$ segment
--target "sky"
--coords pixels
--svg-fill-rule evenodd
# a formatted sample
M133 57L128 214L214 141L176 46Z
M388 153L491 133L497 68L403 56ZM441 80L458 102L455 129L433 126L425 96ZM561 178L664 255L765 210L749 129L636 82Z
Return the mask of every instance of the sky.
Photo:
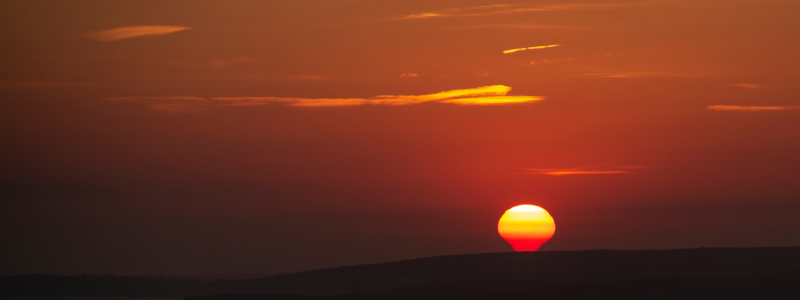
M514 251L497 233L497 222L506 210L521 203L542 206L556 222L555 235L539 251L602 249L661 249L714 247L800 246L800 18L800 0L659 1L295 0L278 1L25 1L0 1L0 276L32 273L190 276L278 273L442 255Z

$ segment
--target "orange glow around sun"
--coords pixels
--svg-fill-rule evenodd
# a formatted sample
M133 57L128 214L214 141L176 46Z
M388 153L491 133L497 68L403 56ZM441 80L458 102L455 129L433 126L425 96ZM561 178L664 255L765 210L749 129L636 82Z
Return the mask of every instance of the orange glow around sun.
M538 206L525 204L516 206L508 210L503 214L498 223L498 233L512 246L515 251L536 251L555 234L555 224L553 219L547 211Z

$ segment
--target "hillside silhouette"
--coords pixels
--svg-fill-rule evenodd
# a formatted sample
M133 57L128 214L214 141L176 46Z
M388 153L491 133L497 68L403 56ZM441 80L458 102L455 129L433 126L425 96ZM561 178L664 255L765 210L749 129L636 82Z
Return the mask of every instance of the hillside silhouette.
M207 290L221 281L211 282L194 279L174 279L139 277L106 275L94 275L62 276L39 274L27 274L29 275L0 277L0 297L184 297L192 295L208 295L214 293Z
M388 263L334 268L231 283L229 292L243 294L293 295L353 297L400 298L460 298L513 299L534 295L555 297L610 297L615 298L648 294L672 294L677 298L684 298L694 294L746 296L751 294L758 298L770 295L800 296L800 248L699 248L701 249L628 251L618 250L519 252L443 256Z
M800 299L800 247L782 248L708 248L673 250L610 250L495 253L441 256L386 263L333 268L247 280L229 281L176 281L148 282L151 292L144 296L192 296L192 300L348 299L639 299ZM22 288L9 285L10 276L0 280L4 296L11 296L8 291L16 291L13 296L23 296L27 293L44 290L52 291L46 296L59 296L48 282L29 282ZM129 291L126 295L91 294L91 288L101 291L113 290L97 282L95 286L83 285L83 294L72 293L71 296L130 296L135 289L135 283L119 290ZM169 294L158 294L154 286L158 287Z

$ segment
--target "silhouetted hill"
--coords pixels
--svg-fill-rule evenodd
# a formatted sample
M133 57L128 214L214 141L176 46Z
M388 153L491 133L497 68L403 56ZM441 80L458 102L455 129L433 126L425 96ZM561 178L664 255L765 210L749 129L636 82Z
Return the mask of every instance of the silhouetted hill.
M0 277L0 296L29 296L44 297L85 296L108 297L118 296L133 297L185 297L191 295L206 295L213 294L213 292L203 292L216 283L192 279L167 279L159 278L101 275L58 276L54 275L30 274L21 276Z
M343 267L283 275L261 279L231 282L228 293L249 294L327 296L331 299L446 298L507 299L525 298L534 295L556 299L563 296L578 297L593 295L592 299L639 297L650 293L685 298L691 294L722 295L744 297L752 294L759 299L772 292L800 297L800 248L709 248L674 250L623 251L618 250L522 252L443 256L388 263ZM245 296L227 295L225 300Z
M196 280L103 276L77 276L73 277L37 275L0 277L0 296L218 296L200 297L191 300L274 300L423 299L718 299L800 299L800 247L789 248L710 248L675 250L624 251L616 250L527 252L523 253L496 253L443 256L387 263L334 268L248 280L211 282Z

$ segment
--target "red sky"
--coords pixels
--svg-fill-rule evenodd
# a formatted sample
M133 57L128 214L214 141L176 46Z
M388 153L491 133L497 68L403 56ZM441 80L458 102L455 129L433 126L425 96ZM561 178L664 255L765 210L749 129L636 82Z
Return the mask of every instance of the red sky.
M800 242L800 44L800 1L447 1L2 1L0 8L0 269L4 275L32 273L70 274L177 275L284 272L448 254L512 251L496 231L496 222L507 208L527 202L547 209L556 221L556 234L541 250L618 249L655 249L701 247L799 246Z

